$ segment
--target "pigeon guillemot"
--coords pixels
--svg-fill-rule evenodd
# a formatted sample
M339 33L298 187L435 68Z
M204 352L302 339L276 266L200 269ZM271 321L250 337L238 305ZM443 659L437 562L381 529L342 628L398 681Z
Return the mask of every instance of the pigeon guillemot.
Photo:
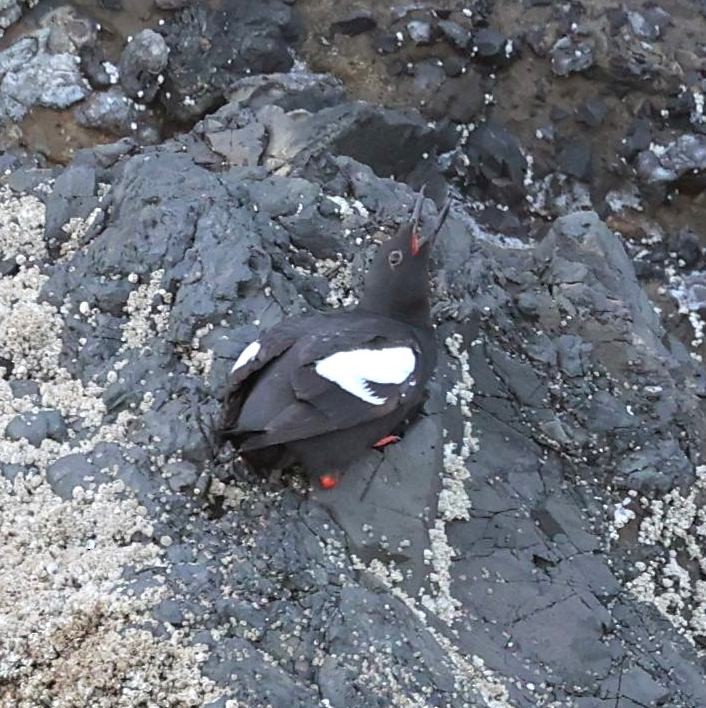
M325 488L335 487L339 473L371 447L381 447L397 441L401 426L418 412L424 401L425 387L435 367L437 354L431 318L428 261L432 247L448 213L450 200L446 202L430 235L422 237L418 226L425 192L422 188L410 218L393 237L381 244L368 272L360 304L353 310L286 319L247 346L234 364L224 402L220 440L230 440L248 465L261 469L282 469L296 463Z

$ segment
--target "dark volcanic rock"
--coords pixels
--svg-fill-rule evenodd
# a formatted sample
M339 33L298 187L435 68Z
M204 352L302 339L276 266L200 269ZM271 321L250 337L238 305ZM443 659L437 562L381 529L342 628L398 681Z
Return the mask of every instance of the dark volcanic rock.
M169 47L162 36L151 30L142 30L126 46L120 59L120 82L127 95L134 99L138 99L143 103L149 104L155 97L163 79L162 73L166 67L169 56Z
M254 3L249 0L226 0L216 9L208 9L203 5L193 6L167 22L162 29L170 51L161 100L172 119L185 122L197 119L220 102L232 81L248 73L268 73L288 70L293 62L288 50L288 44L297 35L291 8L282 0L264 0Z
M354 36L360 34L373 30L376 26L376 22L371 13L365 10L357 10L344 15L331 24L331 28L333 32L339 32L350 36Z
M154 552L120 569L120 588L141 600L160 590L136 621L171 641L205 645L199 671L217 683L216 705L315 705L324 698L335 708L403 703L431 705L625 705L706 705L697 639L701 637L699 571L688 553L698 550L703 468L706 387L700 365L666 332L619 237L593 211L573 211L523 240L499 237L473 218L476 198L484 199L486 223L522 232L517 215L501 216L509 202L524 203L529 165L515 136L497 124L484 124L469 134L462 153L442 127L431 127L417 115L345 101L335 81L280 75L245 79L232 88L233 100L183 134L157 146L139 149L127 142L83 152L57 181L53 225L72 212L65 203L90 197L95 182L112 185L100 228L67 257L43 259L42 309L61 319L55 367L81 391L77 413L66 417L79 440L66 440L48 465L38 456L22 470L63 497L90 504L94 488L114 480L127 498L136 495L149 530L120 529L125 547L149 541ZM374 243L409 217L412 188L389 176L419 175L419 163L434 163L435 152L465 180L471 198L454 207L434 252L435 313L440 363L424 409L399 444L364 456L332 493L305 491L300 477L260 480L211 445L210 433L232 362L260 331L292 313L330 307L358 292ZM22 397L22 406L53 396L50 378L33 384L0 382L3 400ZM16 461L2 462L3 479L17 479ZM60 700L57 682L42 688L45 701ZM423 225L437 214L429 199L422 206ZM22 444L7 439L0 448L14 455ZM193 489L205 490L208 504L194 498ZM32 454L58 449L50 440Z

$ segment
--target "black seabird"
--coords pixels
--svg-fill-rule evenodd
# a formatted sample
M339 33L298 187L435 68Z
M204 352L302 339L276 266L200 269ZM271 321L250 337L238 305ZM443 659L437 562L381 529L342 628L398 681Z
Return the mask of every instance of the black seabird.
M430 235L424 238L418 229L424 195L422 188L410 218L393 237L382 243L366 276L364 294L354 310L286 319L246 347L234 364L225 398L220 438L231 441L247 463L258 469L282 469L296 463L325 488L334 487L339 473L371 447L381 447L399 439L394 433L423 406L426 384L435 367L437 355L431 319L428 268L429 254L447 215L451 201L446 202Z

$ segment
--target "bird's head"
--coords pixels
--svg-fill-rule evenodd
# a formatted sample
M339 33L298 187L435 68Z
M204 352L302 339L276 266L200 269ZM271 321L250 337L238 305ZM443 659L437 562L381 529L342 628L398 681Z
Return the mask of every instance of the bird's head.
M435 227L428 234L423 234L420 228L420 218L424 197L424 187L415 202L410 219L402 224L395 235L381 244L366 277L364 292L359 305L360 310L372 312L423 326L431 326L429 295L428 261L431 251L448 213L450 206L450 199L445 203L439 214Z

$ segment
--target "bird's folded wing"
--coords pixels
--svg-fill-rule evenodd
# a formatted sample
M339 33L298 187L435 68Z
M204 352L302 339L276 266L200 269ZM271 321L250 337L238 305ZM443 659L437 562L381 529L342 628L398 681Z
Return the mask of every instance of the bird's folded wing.
M385 416L399 407L414 393L419 362L418 344L411 338L389 339L379 334L367 336L360 332L358 337L342 332L326 340L314 337L300 348L298 366L291 371L290 381L296 401L287 407L268 424L266 432L251 441L254 446L273 445L312 437L357 426Z
M244 396L258 373L290 348L296 341L301 332L301 326L298 319L290 319L281 323L265 333L257 340L251 343L243 350L231 369L230 377L224 399L224 413L221 426L224 433L235 425L241 408Z

